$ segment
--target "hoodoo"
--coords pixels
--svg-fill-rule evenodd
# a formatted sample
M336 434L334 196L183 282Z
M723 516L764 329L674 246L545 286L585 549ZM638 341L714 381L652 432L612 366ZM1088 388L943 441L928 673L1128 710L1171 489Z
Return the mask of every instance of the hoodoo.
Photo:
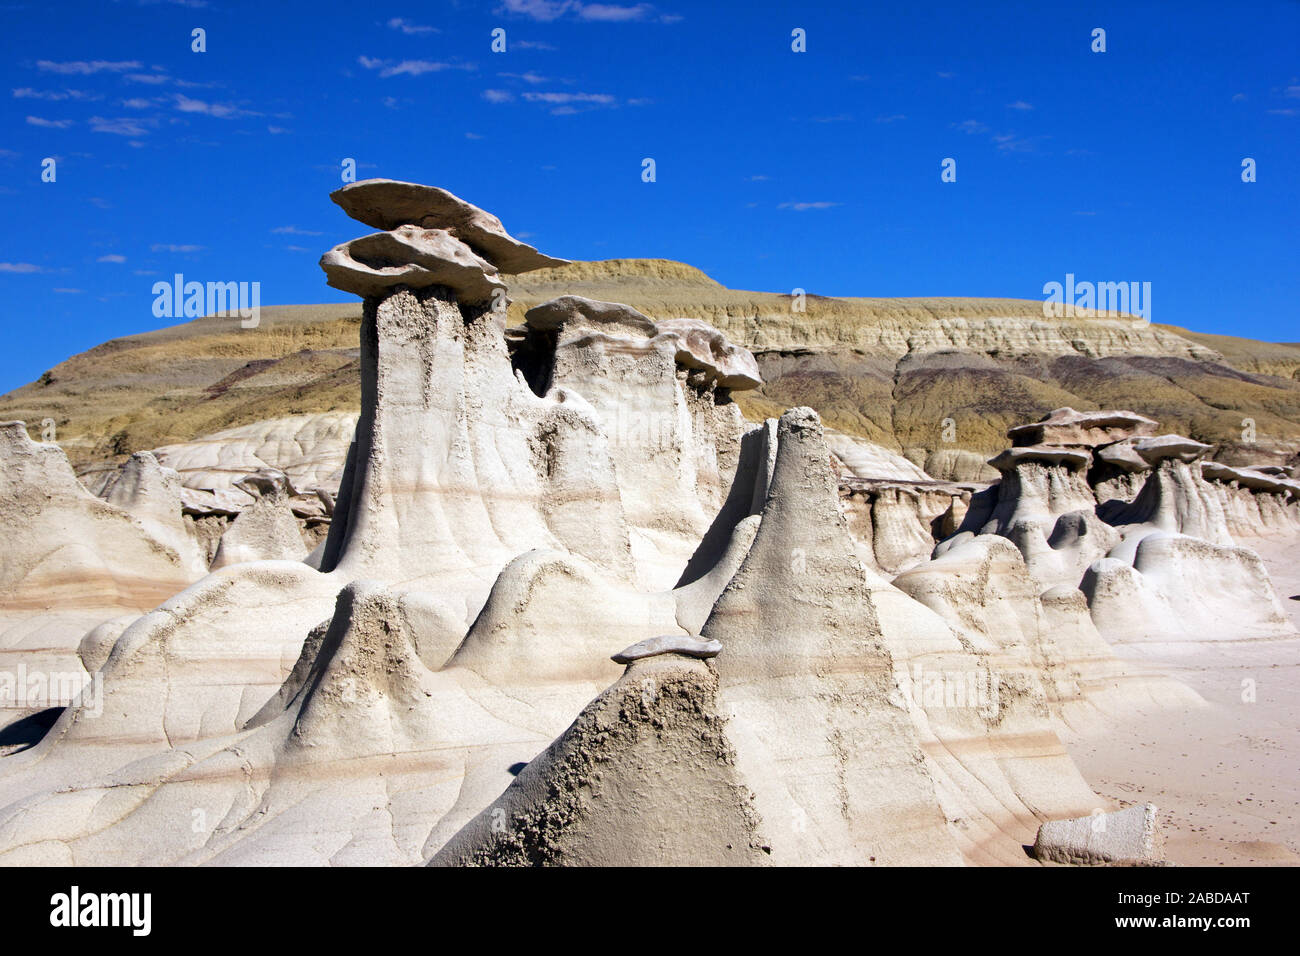
M0 423L0 524L10 545L0 556L0 655L94 679L98 698L66 701L49 727L0 755L0 864L911 865L1151 862L1159 853L1151 810L1121 807L1094 790L1066 747L1082 733L1148 713L1186 714L1212 705L1131 648L1283 641L1296 637L1258 555L1239 541L1253 525L1296 527L1300 485L1284 467L1245 468L1214 462L1210 445L1169 433L1137 412L1061 410L1007 432L1012 444L969 481L934 481L917 463L830 428L807 406L750 422L735 399L764 385L755 353L701 318L565 293L537 301L511 326L507 281L565 263L513 238L497 217L437 187L376 179L344 186L330 198L375 232L333 247L319 261L329 285L360 295L358 411L295 414L197 437L94 471L91 495L58 447L32 441L20 422ZM1085 828L1096 816L1113 822L1106 841Z

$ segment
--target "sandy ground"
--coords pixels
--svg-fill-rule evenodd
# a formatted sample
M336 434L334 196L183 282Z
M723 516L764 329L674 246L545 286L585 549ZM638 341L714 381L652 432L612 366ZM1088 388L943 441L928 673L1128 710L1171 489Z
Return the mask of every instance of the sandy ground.
M1207 707L1149 714L1066 744L1085 777L1098 793L1125 805L1149 801L1161 809L1166 828L1166 854L1172 862L1187 865L1300 865L1300 640L1118 646L1119 655L1183 681L1206 699ZM1258 537L1240 542L1258 551L1268 566L1275 587L1293 621L1300 625L1300 535Z

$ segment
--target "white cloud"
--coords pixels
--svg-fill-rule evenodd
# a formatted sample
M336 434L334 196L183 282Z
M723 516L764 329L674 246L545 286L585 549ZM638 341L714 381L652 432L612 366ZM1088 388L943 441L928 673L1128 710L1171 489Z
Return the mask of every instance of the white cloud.
M1022 111L1029 111L1034 109L1033 105L1021 100L1017 100L1017 101L1007 104L1007 108Z
M127 261L125 256L117 254L108 254L98 258L96 261L100 263L110 263L119 264L124 263Z
M142 65L139 61L118 61L114 62L98 60L92 61L80 61L58 62L46 60L39 60L36 67L42 71L68 75L78 74L87 75L103 72L121 72L140 69Z
M395 63L389 60L368 57L363 55L358 57L358 63L364 68L370 70L378 70L381 79L404 74L414 76L432 72L438 72L450 69L472 69L472 66L425 60L405 60Z
M797 211L816 210L832 208L841 205L840 203L823 201L815 202L787 202L779 204L778 208L787 209L791 209Z
M522 97L529 102L539 102L551 104L571 104L578 103L602 105L612 105L616 102L615 97L609 94L579 93L539 92L523 92Z
M184 254L198 252L205 248L200 245L155 244L150 247L152 252L163 252Z
M28 115L26 119L27 124L43 128L58 129L66 129L74 125L74 121L70 119L56 120L51 120L40 117Z
M272 229L273 234L301 235L306 236L322 236L323 232L305 230L293 225L288 226L278 227Z
M589 22L622 22L645 21L655 19L666 24L680 22L684 17L674 14L658 15L654 6L648 3L640 3L629 5L602 3L583 3L578 0L506 0L495 12L521 15L540 22L550 22L569 14Z
M503 8L505 12L519 14L540 21L553 21L577 5L573 0L504 0Z
M429 34L439 32L436 28L412 23L403 18L396 17L391 19L387 23L388 27L395 30L399 30L403 33L409 35L416 35Z
M511 101L515 97L509 91L493 89L489 89L482 92L482 97L489 102L494 103L502 103Z
M578 11L579 18L584 20L606 22L623 22L646 19L653 13L653 7L647 4L637 4L633 6L623 6L597 3L581 5Z
M534 85L549 82L548 78L531 71L522 74L508 73L499 73L498 75L502 77L521 80L526 83Z
M107 118L95 116L89 120L92 130L96 132L127 136L143 136L148 134L144 120L129 117L115 118Z
M257 116L262 115L254 111L246 110L227 103L212 103L188 97L183 94L176 93L174 99L176 109L182 112L191 113L199 113L215 117L228 119L244 116Z
M58 287L54 287L53 292L61 294L82 294L84 290L76 288Z
M22 262L16 263L0 262L0 272L7 273L16 273L21 274L40 273L46 271L38 265Z
M957 129L968 134L980 134L988 131L988 127L981 123L973 119L969 119L952 125Z
M66 89L60 91L50 90L37 90L30 88L19 88L11 90L14 98L36 99L50 101L59 101L71 99L75 100L88 101L98 100L102 98L100 95L78 90Z
M171 77L161 74L130 74L125 77L127 81L147 84L152 85L160 85L170 82Z

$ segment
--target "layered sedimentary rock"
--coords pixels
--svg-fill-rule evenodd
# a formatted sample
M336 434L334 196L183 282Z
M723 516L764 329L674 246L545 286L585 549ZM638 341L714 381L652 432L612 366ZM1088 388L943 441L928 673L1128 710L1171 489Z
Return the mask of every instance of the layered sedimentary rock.
M744 422L730 392L753 387L759 382L755 360L702 322L683 320L654 322L625 305L565 295L528 311L524 339L512 356L517 369L540 395L557 389L579 393L591 405L606 436L619 498L628 523L643 585L668 589L678 580L689 553L681 548L682 541L698 541L708 528L736 468Z
M57 445L31 441L22 422L0 423L0 569L0 660L8 671L21 659L36 671L82 673L75 651L82 635L99 622L129 613L141 614L189 584L202 573L193 541L187 538L181 522L175 484L152 460L141 458L127 466L116 496L119 502L142 506L142 518L92 495L78 482L64 453ZM168 499L177 507L174 516L167 515Z
M995 487L974 497L960 532L936 547L936 557L990 532L1012 540L1041 588L1083 589L1093 621L1103 637L1111 641L1188 640L1196 635L1237 638L1293 634L1257 554L1236 544L1228 525L1230 493L1206 480L1203 474L1228 477L1225 467L1199 461L1212 447L1178 435L1155 435L1158 423L1130 412L1082 412L1060 408L1037 424L1012 429L1008 434L1017 444L990 461L1004 476ZM1233 584L1225 590L1209 584L1214 575L1225 575ZM1278 490L1275 479L1261 477L1257 491Z
M40 569L29 548L0 559L3 582L22 597L38 587L120 584L100 567L176 568L177 579L156 599L112 593L66 644L80 673L96 675L96 691L66 707L30 749L0 757L0 863L363 864L1020 864L1040 822L1110 809L1078 774L1057 733L1114 700L1189 700L1117 666L1104 640L1115 606L1162 621L1180 579L1211 596L1210 574L1246 601L1261 589L1247 551L1208 540L1220 491L1196 471L1200 450L1126 414L1060 413L1004 458L996 486L940 484L886 460L894 474L840 478L880 457L827 439L817 413L802 407L757 424L744 421L732 396L760 384L756 359L700 318L651 319L631 306L574 296L550 297L508 331L494 297L508 275L556 262L511 238L494 216L434 188L372 180L339 190L335 201L384 237L347 244L359 269L327 254L324 269L365 296L360 334L361 409L336 485L322 456L293 474L282 455L203 455L180 474L193 498L147 456L102 490L141 518L81 490L58 449L32 444L19 425L2 430L6 530L60 542L77 558ZM204 506L223 527L214 571L191 585L178 554L151 534L181 534ZM1127 442L1133 494L1099 501L1091 476L1116 442ZM329 518L329 538L308 560L288 560L301 520ZM1112 600L1110 572L1133 599ZM45 628L34 605L21 625Z

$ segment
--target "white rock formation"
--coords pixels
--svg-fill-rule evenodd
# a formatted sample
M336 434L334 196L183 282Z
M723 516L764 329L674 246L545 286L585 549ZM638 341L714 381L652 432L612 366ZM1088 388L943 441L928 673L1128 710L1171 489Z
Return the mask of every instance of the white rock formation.
M1055 863L1152 865L1162 861L1163 843L1156 806L1146 803L1118 811L1099 813L1082 818L1048 821L1040 828L1033 847L1034 854L1038 859Z
M496 218L440 189L376 180L345 187L333 196L348 213L383 232L326 255L325 272L366 296L361 329L361 410L351 437L319 418L257 427L158 453L186 488L147 455L132 460L102 501L81 489L58 448L33 444L19 423L0 426L0 530L18 546L0 552L4 654L56 646L79 675L98 678L33 747L0 757L0 864L132 864L1029 864L1022 849L1045 818L1078 818L1102 804L1072 763L1057 733L1131 701L1196 700L1119 665L1102 636L1194 640L1273 634L1275 605L1257 557L1221 538L1238 495L1257 495L1285 514L1295 498L1281 476L1201 477L1193 444L1154 438L1154 422L1131 414L1057 412L1003 458L996 487L950 485L907 473L838 479L876 456L855 445L833 454L816 413L800 408L758 425L744 422L730 392L759 384L754 357L697 319L651 320L626 306L568 296L540 305L508 339L493 297L506 276L558 262L509 237ZM190 531L180 511L221 522L234 511L210 573L194 583L181 553L160 539ZM331 520L327 542L306 562L294 511ZM1128 494L1099 501L1089 479L1102 462L1128 476ZM62 619L46 609L52 595L76 611ZM1260 604L1255 618L1225 611L1241 601Z

